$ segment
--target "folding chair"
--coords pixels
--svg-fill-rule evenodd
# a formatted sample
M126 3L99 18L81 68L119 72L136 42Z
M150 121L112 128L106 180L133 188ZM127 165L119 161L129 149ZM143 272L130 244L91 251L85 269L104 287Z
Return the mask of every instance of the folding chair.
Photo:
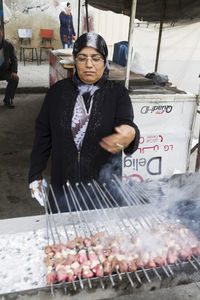
M52 42L54 31L55 30L47 29L40 29L41 44L40 45L40 63L41 65L42 55L42 50L54 50L54 47L52 46Z

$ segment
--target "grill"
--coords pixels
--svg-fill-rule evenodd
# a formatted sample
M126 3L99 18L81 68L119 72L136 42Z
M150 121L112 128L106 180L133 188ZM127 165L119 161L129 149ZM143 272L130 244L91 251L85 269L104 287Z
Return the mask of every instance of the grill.
M80 183L72 186L68 182L63 188L68 213L61 213L54 191L50 184L50 188L57 210L57 214L52 213L47 193L45 189L43 189L46 217L46 226L48 241L49 245L54 244L65 243L77 237L81 237L85 238L90 237L100 232L104 232L107 238L120 234L127 235L131 238L145 231L150 231L157 224L161 224L165 223L172 224L179 224L179 220L176 221L165 212L155 209L158 205L158 198L165 202L165 194L156 191L155 196L153 192L149 193L148 189L144 190L144 186L128 179L121 181L117 176L113 175L113 178L109 184L105 183L101 185L95 180L87 184ZM91 289L99 287L103 289L110 285L112 287L118 287L126 282L131 288L135 288L145 282L151 283L155 278L161 282L166 278L170 280L176 277L179 273L183 272L186 276L189 282L194 282L200 288L198 282L199 280L200 258L192 254L190 259L184 261L179 258L176 263L153 268L146 268L142 267L133 272L120 272L119 268L115 268L115 272L111 274L100 277L95 277L84 279L78 275L77 279L70 282L65 281L51 284L50 289L53 297L55 294L55 289L62 287L65 293L77 292L78 289ZM194 271L198 278L192 276ZM71 204L75 208L72 212Z

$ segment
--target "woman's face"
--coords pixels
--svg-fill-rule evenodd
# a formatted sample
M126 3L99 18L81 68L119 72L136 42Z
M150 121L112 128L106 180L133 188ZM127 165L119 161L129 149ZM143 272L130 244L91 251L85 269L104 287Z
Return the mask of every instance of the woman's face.
M104 71L104 60L102 55L95 49L91 47L85 47L77 54L76 59L76 67L78 75L81 81L87 84L93 84L97 82L102 76Z
M66 11L69 15L71 12L71 5L70 5L66 8Z

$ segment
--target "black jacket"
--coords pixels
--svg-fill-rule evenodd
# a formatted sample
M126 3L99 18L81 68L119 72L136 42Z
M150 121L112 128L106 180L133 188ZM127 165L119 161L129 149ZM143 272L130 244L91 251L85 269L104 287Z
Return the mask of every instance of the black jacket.
M5 66L4 71L8 71L7 70L11 72L17 73L18 69L18 63L14 47L13 46L10 42L4 39L3 40L2 42L3 46L4 58L5 62Z
M136 125L132 122L133 118L133 109L127 89L120 85L111 81L107 81L104 86L95 92L92 109L88 126L80 153L78 153L71 131L71 123L73 111L78 91L72 80L73 79L65 79L58 82L49 89L36 122L36 130L34 144L31 156L31 164L29 174L29 182L42 178L42 173L45 168L51 151L52 164L51 175L51 183L58 186L64 185L68 179L72 183L81 181L86 182L92 179L98 179L99 173L103 166L112 160L112 156L119 157L119 167L121 168L120 154L114 155L106 151L99 145L99 141L104 137L114 133L114 127L123 124L130 125L136 129L136 138L125 151L125 153L132 153L137 149L139 141L139 131Z

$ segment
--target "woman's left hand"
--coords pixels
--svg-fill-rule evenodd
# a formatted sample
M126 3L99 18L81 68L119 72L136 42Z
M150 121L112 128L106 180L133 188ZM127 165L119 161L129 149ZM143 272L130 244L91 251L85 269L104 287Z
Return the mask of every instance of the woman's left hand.
M116 153L121 151L128 147L129 144L134 140L135 136L135 129L132 127L128 125L121 125L117 127L115 127L115 132L117 132L113 134L103 138L100 142L100 146L106 150L107 151L112 153Z

